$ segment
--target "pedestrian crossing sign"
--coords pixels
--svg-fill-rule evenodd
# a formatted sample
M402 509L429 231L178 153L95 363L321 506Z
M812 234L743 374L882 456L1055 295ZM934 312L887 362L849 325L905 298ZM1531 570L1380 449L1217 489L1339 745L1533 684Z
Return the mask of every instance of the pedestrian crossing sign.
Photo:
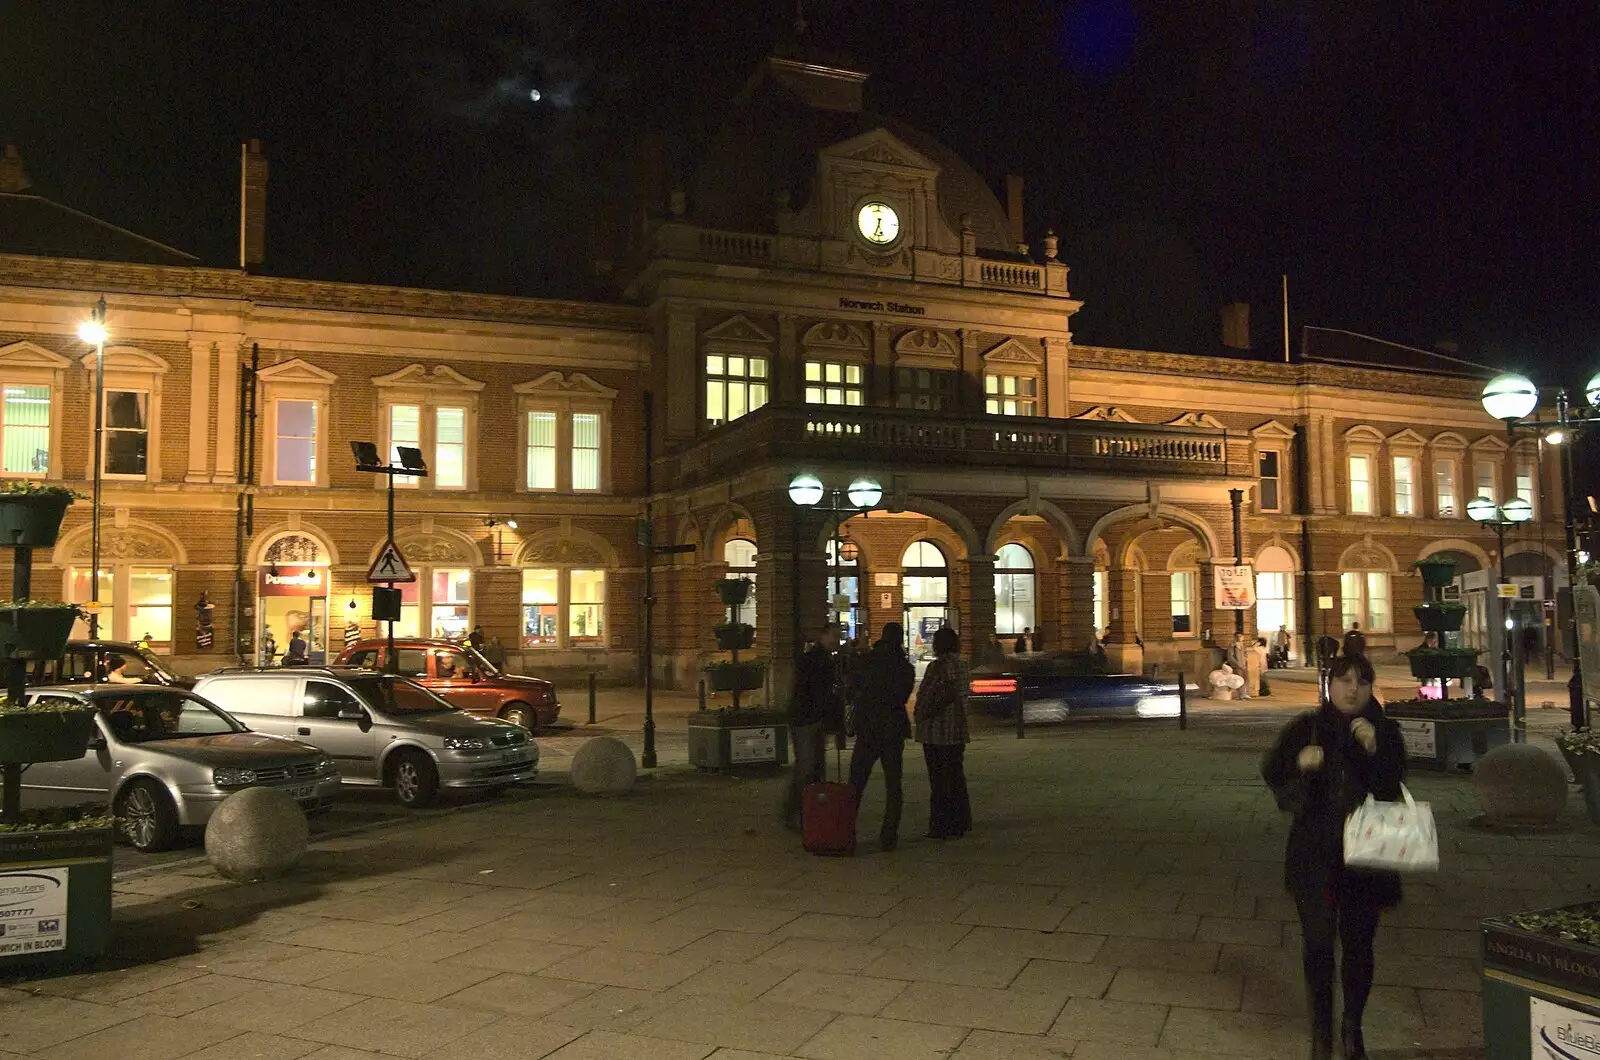
M416 581L416 576L394 542L391 540L386 543L367 573L367 579L370 584L399 583L410 583Z

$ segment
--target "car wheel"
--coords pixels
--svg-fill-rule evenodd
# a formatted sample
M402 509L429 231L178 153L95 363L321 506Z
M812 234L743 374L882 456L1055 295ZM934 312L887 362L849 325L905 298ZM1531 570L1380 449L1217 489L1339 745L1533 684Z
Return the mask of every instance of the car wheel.
M531 731L534 726L534 715L531 709L526 703L514 702L505 706L498 715L501 719Z
M119 797L116 814L120 832L136 849L146 853L163 851L173 846L178 837L179 828L176 810L167 792L152 780L140 779L131 783Z
M416 751L402 751L397 754L392 779L397 801L409 808L418 808L426 806L432 802L436 795L438 787L438 774L431 760L424 753Z

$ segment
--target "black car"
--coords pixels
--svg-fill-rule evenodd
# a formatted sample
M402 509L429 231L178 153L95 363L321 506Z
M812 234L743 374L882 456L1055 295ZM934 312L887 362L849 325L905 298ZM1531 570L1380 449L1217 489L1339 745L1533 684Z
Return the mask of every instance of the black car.
M1057 721L1078 716L1164 718L1179 716L1179 689L1176 680L1106 672L1104 660L1090 653L1043 653L1011 657L970 669L969 708L994 716L1014 718L1020 705L1026 723Z
M98 671L100 681L108 676L110 658L116 656L125 660L124 675L136 679L141 683L190 689L194 687L195 679L177 674L161 657L135 643L101 639L69 641L65 652L60 660L41 660L34 663L30 671L28 684L35 685L79 683L92 680Z

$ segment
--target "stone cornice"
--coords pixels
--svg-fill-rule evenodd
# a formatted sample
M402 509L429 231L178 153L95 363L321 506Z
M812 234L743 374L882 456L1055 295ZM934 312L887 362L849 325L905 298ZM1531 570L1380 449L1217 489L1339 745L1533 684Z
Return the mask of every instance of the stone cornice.
M1476 405L1482 385L1481 381L1418 371L1398 371L1375 367L1353 367L1314 362L1290 364L1205 355L1168 353L1074 344L1072 351L1073 369L1093 369L1225 379L1291 386L1317 386L1381 392L1414 394L1422 392L1445 397L1468 399Z

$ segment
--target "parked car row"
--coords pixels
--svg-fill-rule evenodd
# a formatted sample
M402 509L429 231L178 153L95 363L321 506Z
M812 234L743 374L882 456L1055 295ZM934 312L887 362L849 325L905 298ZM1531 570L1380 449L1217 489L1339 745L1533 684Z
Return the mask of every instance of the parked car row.
M424 655L425 667L396 675L355 666L223 669L194 679L183 678L134 643L73 641L62 659L34 665L28 702L66 701L95 707L95 733L82 759L32 765L24 775L24 797L30 804L75 803L102 797L114 808L123 837L143 852L173 846L184 828L203 827L222 800L243 787L266 786L282 789L310 815L329 811L342 785L389 787L402 806L427 806L441 790L493 792L537 778L540 751L526 726L536 719L554 721L560 709L550 683L503 674L476 653L445 642L397 641L397 661L404 667L409 650ZM384 645L356 644L345 653L364 662L382 663ZM451 652L470 670L458 680L438 663Z

